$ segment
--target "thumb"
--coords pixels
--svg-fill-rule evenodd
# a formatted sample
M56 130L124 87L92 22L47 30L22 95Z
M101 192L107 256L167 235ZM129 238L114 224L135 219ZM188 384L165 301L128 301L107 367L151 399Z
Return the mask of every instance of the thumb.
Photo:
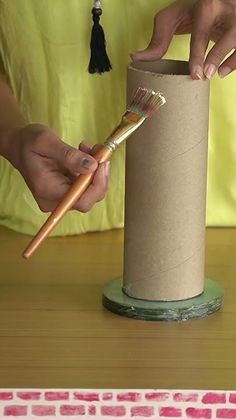
M70 173L74 175L82 174L86 174L94 171L97 169L98 163L91 155L85 152L79 150L68 145L64 143L60 149L56 154L58 163L63 167Z
M22 129L21 134L22 138L29 138L31 146L30 145L31 150L43 157L46 157L54 161L67 171L73 175L84 174L95 171L98 165L97 161L85 150L81 151L67 144L62 140L51 130L47 127L37 124L30 124Z
M176 8L171 6L161 11L155 16L154 23L154 27L152 37L148 47L144 50L131 53L131 57L134 61L138 60L143 61L152 61L157 60L163 57L167 51L174 34L176 26L177 14Z

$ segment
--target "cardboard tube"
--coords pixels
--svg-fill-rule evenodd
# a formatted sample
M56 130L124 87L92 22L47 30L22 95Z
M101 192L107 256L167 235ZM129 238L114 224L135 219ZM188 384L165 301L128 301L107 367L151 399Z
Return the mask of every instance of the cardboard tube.
M168 60L152 63L135 62L128 67L128 97L130 98L136 88L140 86L159 91L165 96L167 103L137 131L127 143L126 166L125 232L124 259L124 276L123 291L130 297L148 300L170 301L187 299L201 294L204 288L205 224L206 192L209 94L209 81L194 81L189 77L188 63Z

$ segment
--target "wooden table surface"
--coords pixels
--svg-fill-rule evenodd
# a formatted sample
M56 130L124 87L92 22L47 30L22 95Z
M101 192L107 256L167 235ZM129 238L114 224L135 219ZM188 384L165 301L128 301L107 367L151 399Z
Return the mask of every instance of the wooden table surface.
M121 230L102 233L96 233L67 238L48 239L30 261L23 260L20 255L29 238L1 227L0 234L0 388L10 387L83 388L154 388L201 389L236 389L236 229L207 229L206 264L206 276L220 280L225 289L225 301L223 310L205 319L191 321L184 323L166 323L148 322L124 318L107 311L101 305L103 287L107 280L122 275L123 234Z

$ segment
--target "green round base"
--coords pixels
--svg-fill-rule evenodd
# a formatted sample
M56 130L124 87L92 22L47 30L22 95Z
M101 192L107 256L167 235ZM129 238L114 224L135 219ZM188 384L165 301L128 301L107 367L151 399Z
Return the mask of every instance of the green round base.
M103 303L104 307L113 312L120 315L132 318L153 321L186 321L192 319L203 318L217 311L221 308L223 301L223 289L220 284L210 279L206 279L204 292L199 296L189 299L178 301L165 302L163 301L151 301L132 298L125 294L122 289L123 283L123 278L114 279L105 286L103 296Z

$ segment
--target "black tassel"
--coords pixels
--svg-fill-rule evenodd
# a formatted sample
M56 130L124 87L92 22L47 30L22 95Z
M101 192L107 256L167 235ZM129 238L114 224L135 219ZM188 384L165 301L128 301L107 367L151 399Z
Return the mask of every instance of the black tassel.
M94 22L91 35L90 47L91 51L91 55L88 69L90 74L98 73L100 74L111 70L112 67L107 54L106 49L106 44L104 32L102 27L99 22L102 14L102 9L94 7L92 10L93 22Z

